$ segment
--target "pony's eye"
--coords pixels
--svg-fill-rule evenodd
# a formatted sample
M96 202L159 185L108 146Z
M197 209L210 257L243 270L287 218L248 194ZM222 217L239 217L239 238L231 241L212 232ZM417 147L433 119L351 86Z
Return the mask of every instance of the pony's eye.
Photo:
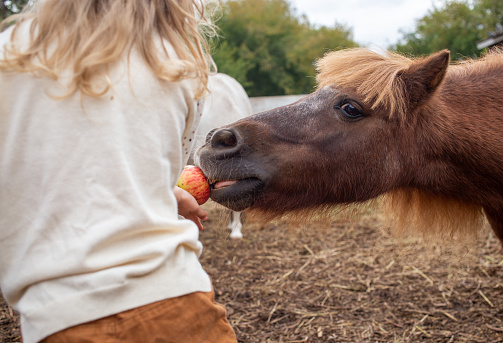
M350 103L346 103L339 107L339 108L343 113L345 115L349 118L354 119L358 118L363 117L363 114L357 107Z

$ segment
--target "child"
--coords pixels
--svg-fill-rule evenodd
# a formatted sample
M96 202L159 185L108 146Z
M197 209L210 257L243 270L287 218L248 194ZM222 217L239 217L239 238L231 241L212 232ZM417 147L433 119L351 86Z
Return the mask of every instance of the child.
M203 248L198 239L198 226L207 216L190 195L174 186L190 152L192 139L201 111L210 65L204 33L212 30L201 2L193 0L45 0L37 2L7 24L16 23L0 34L0 287L7 302L20 312L23 342L235 342L236 338L227 320L222 306L214 303L211 281L197 260ZM179 220L178 213L189 219Z

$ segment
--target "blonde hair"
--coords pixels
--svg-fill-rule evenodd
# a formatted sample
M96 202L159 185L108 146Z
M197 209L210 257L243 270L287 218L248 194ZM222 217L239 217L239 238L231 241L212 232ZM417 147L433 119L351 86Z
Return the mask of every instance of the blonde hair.
M363 95L365 101L372 104L372 110L382 105L389 110L390 117L397 113L399 117L403 117L406 109L405 97L405 87L401 80L397 75L412 64L413 60L397 53L387 51L384 55L366 48L355 48L329 52L321 59L317 61L317 82L319 88L332 84L348 87L355 87L358 92Z
M5 55L0 60L0 70L12 70L20 72L31 72L38 76L47 76L57 80L60 72L68 70L71 74L68 92L64 97L69 96L78 91L92 97L98 97L106 93L111 87L111 82L107 75L107 66L117 61L134 47L158 79L172 82L176 82L188 78L195 78L200 81L196 92L196 99L206 91L208 76L213 66L209 53L207 37L215 33L215 29L205 10L202 0L43 0L25 8L22 13L6 19L2 24L5 25L16 21L11 38L11 44L5 47ZM27 49L20 50L15 43L16 30L23 21L31 20L30 31L30 39ZM155 41L160 38L169 42L180 60L174 60L163 45L161 51ZM106 87L96 87L96 78L102 78Z
M483 211L481 206L433 194L413 188L402 188L387 193L381 197L383 213L387 227L390 227L393 233L400 237L422 235L423 239L454 240L460 243L470 243L475 241L479 233L485 224Z

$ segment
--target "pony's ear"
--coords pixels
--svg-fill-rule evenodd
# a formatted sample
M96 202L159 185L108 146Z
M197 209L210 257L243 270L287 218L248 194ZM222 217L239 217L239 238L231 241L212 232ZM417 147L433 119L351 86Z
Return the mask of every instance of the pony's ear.
M428 98L442 82L448 67L450 60L450 52L447 50L443 50L423 59L415 61L406 69L399 76L404 83L407 95L410 105L414 105L428 99Z

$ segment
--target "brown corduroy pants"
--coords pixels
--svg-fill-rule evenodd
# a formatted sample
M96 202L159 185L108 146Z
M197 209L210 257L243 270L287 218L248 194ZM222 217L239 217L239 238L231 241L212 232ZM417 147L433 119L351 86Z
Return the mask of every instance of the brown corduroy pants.
M107 317L72 327L54 334L45 339L40 343L109 343L113 342L164 343L236 343L236 336L226 318L226 312L223 306L214 302L214 292L197 292L183 296L164 300Z

